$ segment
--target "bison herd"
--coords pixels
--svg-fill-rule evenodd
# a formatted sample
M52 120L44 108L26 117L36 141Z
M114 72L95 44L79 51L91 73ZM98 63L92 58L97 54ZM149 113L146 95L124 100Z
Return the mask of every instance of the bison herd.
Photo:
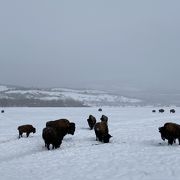
M160 113L164 113L166 111L163 109L159 109L158 112ZM171 113L175 113L175 109L170 109L169 112ZM157 111L153 109L152 112L155 113Z
M62 143L63 138L68 134L74 135L76 127L75 123L70 121L66 119L57 119L59 120L55 120L46 122L46 126L42 131L42 137L44 141L45 145L45 146L49 151L50 149L50 145L52 145L52 149L54 149L59 148ZM104 115L102 115L99 122L97 122L95 117L93 115L89 115L87 122L90 130L94 130L95 135L96 137L96 141L99 141L105 143L109 143L111 137L113 137L109 134L108 121L108 117ZM172 122L168 122L164 124L164 126L158 128L160 134L163 141L167 140L168 141L168 145L173 145L171 144L176 143L177 138L180 146L180 125ZM29 124L25 124L27 125L22 125L18 127L19 134L19 138L21 138L24 132L25 133L26 133L27 138L28 137L30 133L34 133L36 132L36 128ZM175 113L175 109L171 109L169 113ZM164 112L164 109L159 109L159 112L162 113ZM156 112L156 110L152 110L152 112Z
M57 119L59 120L55 120L46 122L46 126L42 131L42 137L44 141L45 145L45 146L49 151L50 149L50 145L52 146L52 150L53 149L59 148L62 143L63 138L68 134L74 135L76 127L74 122L70 122L69 120L65 119ZM98 140L105 143L108 143L110 138L113 137L109 134L108 123L107 125L108 117L104 115L100 118L101 122L97 122L96 124L96 119L93 115L89 115L89 117L87 120L90 129L91 131L94 127L94 131L96 136L96 140ZM27 125L22 125L17 128L19 133L19 138L21 138L24 132L25 133L28 138L30 133L34 133L36 132L36 128L29 124L25 124Z

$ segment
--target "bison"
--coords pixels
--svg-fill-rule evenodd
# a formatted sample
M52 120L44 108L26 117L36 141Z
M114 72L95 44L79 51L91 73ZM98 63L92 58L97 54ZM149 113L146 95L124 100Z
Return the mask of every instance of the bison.
M62 139L63 137L58 135L55 129L51 127L45 127L42 132L42 139L43 137L45 144L45 148L46 146L49 151L50 149L50 144L52 144L52 149L56 148L55 149L60 147L61 143L62 143Z
M159 112L162 113L166 110L163 109L159 109Z
M59 120L49 121L46 123L46 127L51 127L55 129L58 135L59 136L63 136L63 137L67 134L75 135L74 134L75 130L76 126L75 128L75 123L71 122L68 121L70 120L64 119L57 119Z
M175 109L170 109L170 113L175 113Z
M153 113L157 112L155 111L157 110L152 110Z
M102 108L100 108L97 110L101 112L102 110Z
M163 127L159 127L159 131L161 134L161 138L165 141L166 138L168 140L168 144L172 145L174 141L175 144L175 140L178 139L179 143L180 146L180 125L175 123L169 122L167 123L165 123Z
M90 128L91 131L96 123L96 119L93 115L89 115L89 119L88 117L87 121Z
M23 132L24 133L26 133L27 138L31 132L35 133L36 132L36 128L35 128L31 125L30 124L26 124L26 125L19 126L18 128L19 134L19 138L22 137Z
M112 137L109 133L108 126L106 122L99 122L95 124L94 129L96 137L96 140L98 140L105 143L109 143L110 138Z
M107 123L108 121L108 117L104 115L102 115L100 119L102 123L103 121Z

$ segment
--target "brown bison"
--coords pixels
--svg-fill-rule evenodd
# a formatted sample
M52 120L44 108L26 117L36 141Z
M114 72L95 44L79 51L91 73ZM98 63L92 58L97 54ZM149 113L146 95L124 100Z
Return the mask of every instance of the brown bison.
M170 109L170 113L175 113L175 109Z
M28 124L27 125L23 125L18 127L19 134L19 138L22 137L23 132L24 133L26 133L27 138L31 132L35 133L36 131L36 127L35 129L32 125Z
M162 113L166 110L163 109L159 109L159 112Z
M102 115L100 119L102 121L103 123L103 121L107 123L108 121L108 117L104 115Z
M175 144L175 140L178 139L179 143L180 146L180 125L175 123L169 122L167 123L165 123L163 127L159 127L159 131L161 134L161 138L165 141L166 138L168 140L168 144L172 145L174 141Z
M92 130L94 126L96 123L96 119L93 115L89 115L89 118L87 120L89 126L91 130Z
M101 112L102 110L102 108L100 108L97 110Z
M105 143L108 143L110 138L112 137L109 133L108 127L106 122L99 122L95 124L94 129L96 137L96 140L98 140Z
M55 129L59 137L60 135L60 137L63 136L63 137L67 134L75 135L74 134L75 130L75 123L71 122L68 121L70 120L64 119L58 119L60 120L49 121L46 123L46 127L51 127Z
M57 148L59 148L62 142L63 137L61 136L62 137L58 136L58 135L55 129L51 127L45 127L42 132L42 139L43 137L45 144L45 148L46 146L49 151L50 149L50 144L52 144L52 149Z

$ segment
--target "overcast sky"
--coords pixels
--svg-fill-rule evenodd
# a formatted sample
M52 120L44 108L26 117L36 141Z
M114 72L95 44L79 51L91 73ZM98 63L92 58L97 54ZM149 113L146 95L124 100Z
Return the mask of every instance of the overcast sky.
M0 6L0 84L6 84L39 87L82 87L80 88L96 87L113 88L117 86L121 87L148 88L163 88L180 89L180 9L180 0L175 0L171 1L167 0L151 0L147 1L143 0L75 0L30 0L1 0Z

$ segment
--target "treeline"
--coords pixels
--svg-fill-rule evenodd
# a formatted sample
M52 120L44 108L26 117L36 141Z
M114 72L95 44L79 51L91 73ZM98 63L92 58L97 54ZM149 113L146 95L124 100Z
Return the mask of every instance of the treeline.
M85 107L82 102L73 100L74 99L58 100L47 100L31 99L9 99L4 98L0 99L0 106L3 107Z

